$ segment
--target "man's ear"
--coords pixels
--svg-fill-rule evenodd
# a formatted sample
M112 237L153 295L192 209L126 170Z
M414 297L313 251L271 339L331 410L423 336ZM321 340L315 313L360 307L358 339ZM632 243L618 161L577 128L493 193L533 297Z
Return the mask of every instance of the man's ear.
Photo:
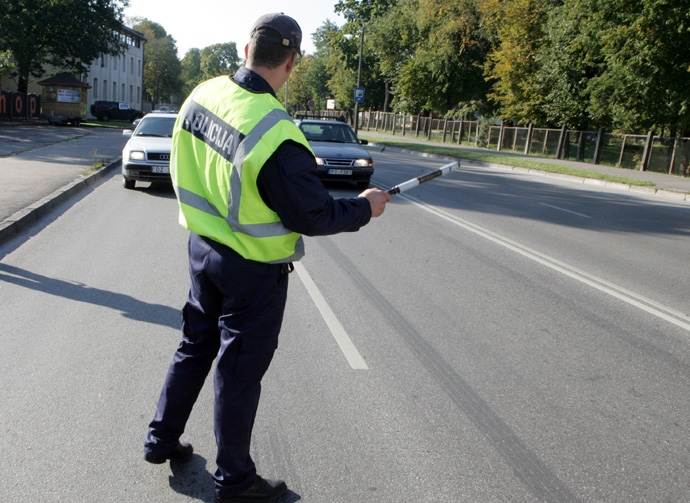
M287 73L291 72L294 68L296 62L297 54L296 52L292 52L286 63L286 70L289 72Z

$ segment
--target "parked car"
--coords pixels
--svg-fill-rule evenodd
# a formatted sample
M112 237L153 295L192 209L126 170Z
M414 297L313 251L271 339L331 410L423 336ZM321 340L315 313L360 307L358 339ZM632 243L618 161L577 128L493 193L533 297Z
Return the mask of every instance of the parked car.
M122 164L123 186L127 189L134 189L137 181L170 181L170 157L173 129L178 114L170 113L145 114L134 130L130 129L123 130L123 134L131 137L126 144L122 153Z
M93 105L90 108L91 115L95 116L100 121L108 121L112 119L133 121L144 116L142 111L131 108L128 103L113 101L95 101Z
M333 120L294 120L305 136L316 156L318 176L324 181L351 181L362 187L367 187L374 172L373 161L369 152L361 146L367 144L367 140L359 140L351 127L346 123Z

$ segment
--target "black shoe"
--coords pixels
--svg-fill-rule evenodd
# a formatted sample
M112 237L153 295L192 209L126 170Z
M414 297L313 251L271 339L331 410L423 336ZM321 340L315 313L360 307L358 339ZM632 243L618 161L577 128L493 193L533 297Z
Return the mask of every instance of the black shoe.
M193 448L191 444L178 442L177 446L171 451L165 454L157 454L149 452L145 452L144 459L148 462L154 464L163 464L168 460L172 460L180 462L186 461L192 457L193 452Z
M287 487L284 481L280 480L269 480L258 477L252 486L240 495L229 497L223 497L215 496L214 503L268 503L278 498L287 492Z

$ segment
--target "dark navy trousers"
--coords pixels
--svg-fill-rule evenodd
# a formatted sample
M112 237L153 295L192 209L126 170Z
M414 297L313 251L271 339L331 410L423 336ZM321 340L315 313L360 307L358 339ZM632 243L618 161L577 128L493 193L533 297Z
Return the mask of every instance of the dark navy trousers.
M215 397L214 410L215 435L217 443L217 470L214 476L217 495L225 497L234 496L246 490L255 480L256 469L250 454L250 442L261 390L261 380L269 366L277 345L286 301L288 281L284 266L246 260L228 247L191 233L188 245L191 285L188 299L183 309L182 338L168 371L153 420L150 424L145 445L145 452L166 453L177 445L196 400L215 359L217 363L214 378Z

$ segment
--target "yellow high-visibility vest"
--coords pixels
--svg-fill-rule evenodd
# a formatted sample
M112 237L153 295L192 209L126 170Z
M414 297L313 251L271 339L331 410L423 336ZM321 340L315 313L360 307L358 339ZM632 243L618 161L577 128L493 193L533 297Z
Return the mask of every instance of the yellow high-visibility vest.
M304 255L302 236L285 228L278 215L265 204L259 193L257 179L262 166L284 141L291 140L311 150L304 136L277 99L269 93L253 93L244 89L226 76L210 80L197 87L183 105L174 129L171 156L171 176L179 204L179 222L188 230L226 245L246 259L271 263L280 263L298 260Z

